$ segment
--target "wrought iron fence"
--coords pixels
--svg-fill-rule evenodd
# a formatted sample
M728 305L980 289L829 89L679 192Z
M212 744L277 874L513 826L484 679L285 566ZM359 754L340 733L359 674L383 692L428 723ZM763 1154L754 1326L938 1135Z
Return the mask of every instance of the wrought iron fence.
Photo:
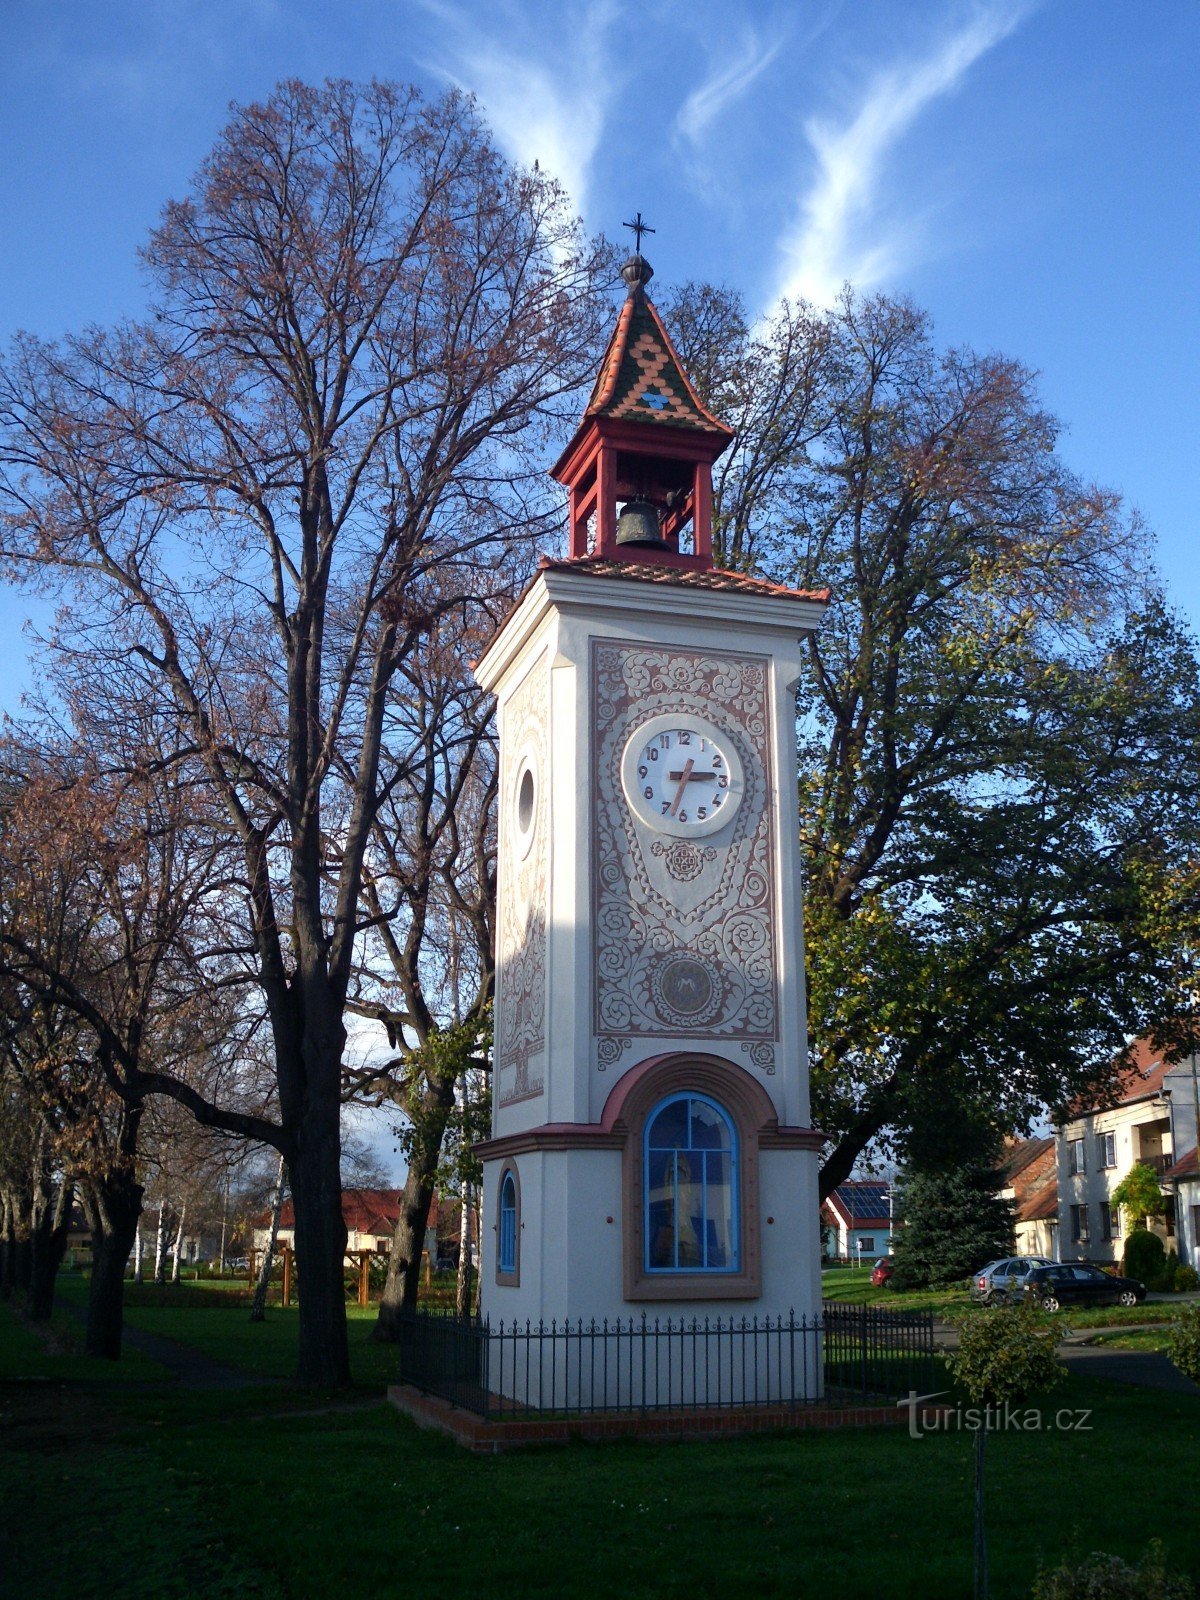
M597 1322L507 1323L412 1312L401 1317L400 1380L480 1415L633 1413L878 1402L933 1389L933 1315L826 1302L819 1317L635 1319Z

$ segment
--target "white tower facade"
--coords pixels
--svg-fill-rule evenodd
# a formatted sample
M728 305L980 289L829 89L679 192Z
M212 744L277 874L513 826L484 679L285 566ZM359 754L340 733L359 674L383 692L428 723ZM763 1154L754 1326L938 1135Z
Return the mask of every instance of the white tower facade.
M494 1322L594 1319L815 1315L819 1309L818 1134L810 1127L795 742L796 696L804 637L820 623L828 593L788 590L710 566L708 465L730 437L700 405L643 290L648 270L635 277L588 413L557 474L571 485L573 555L547 562L476 666L478 680L498 696L500 775L497 977L492 1136L483 1147L482 1308ZM653 508L665 536L629 543ZM679 530L692 518L692 550L680 549ZM629 501L618 523L611 500Z

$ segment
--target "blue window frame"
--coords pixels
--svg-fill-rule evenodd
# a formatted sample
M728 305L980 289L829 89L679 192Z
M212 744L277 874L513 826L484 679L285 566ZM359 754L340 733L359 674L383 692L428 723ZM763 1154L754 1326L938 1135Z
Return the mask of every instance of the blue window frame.
M517 1256L517 1197L515 1177L511 1170L505 1172L501 1182L499 1202L499 1239L498 1270L502 1273L511 1274L516 1272Z
M682 1093L663 1100L647 1118L644 1136L644 1260L646 1273L734 1273L740 1269L740 1250L738 1207L738 1140L732 1119L716 1101L698 1094Z

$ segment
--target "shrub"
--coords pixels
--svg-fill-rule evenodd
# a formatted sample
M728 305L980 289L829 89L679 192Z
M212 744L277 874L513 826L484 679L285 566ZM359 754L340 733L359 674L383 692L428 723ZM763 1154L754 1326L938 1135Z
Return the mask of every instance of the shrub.
M1195 1269L1189 1265L1180 1265L1175 1271L1174 1287L1177 1292L1183 1293L1193 1291L1200 1286L1200 1276Z
M996 1405L1020 1401L1053 1386L1064 1374L1055 1351L1053 1333L1048 1333L1032 1309L1023 1305L991 1307L977 1313L962 1325L958 1350L947 1355L946 1361L953 1375L975 1402Z
M1115 1555L1094 1552L1081 1559L1069 1556L1054 1569L1040 1569L1032 1591L1033 1600L1194 1600L1195 1591L1188 1577L1168 1571L1162 1542L1153 1540L1136 1568Z
M1173 1362L1180 1371L1194 1382L1200 1384L1200 1305L1191 1305L1182 1309L1172 1323L1169 1334L1169 1353Z
M1161 1238L1145 1229L1135 1229L1128 1237L1125 1248L1123 1269L1125 1275L1141 1281L1149 1287L1157 1287L1165 1269L1165 1252Z

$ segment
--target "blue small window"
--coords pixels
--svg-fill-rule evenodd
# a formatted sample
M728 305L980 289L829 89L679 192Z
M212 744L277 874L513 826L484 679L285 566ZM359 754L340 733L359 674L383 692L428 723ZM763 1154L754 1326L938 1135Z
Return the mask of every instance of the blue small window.
M515 1177L511 1170L505 1172L501 1183L499 1203L499 1242L498 1269L500 1273L511 1274L516 1273L517 1257L517 1198Z
M665 1099L647 1118L644 1148L645 1271L652 1273L731 1273L739 1270L737 1138L731 1118L716 1102L704 1096L684 1093Z

